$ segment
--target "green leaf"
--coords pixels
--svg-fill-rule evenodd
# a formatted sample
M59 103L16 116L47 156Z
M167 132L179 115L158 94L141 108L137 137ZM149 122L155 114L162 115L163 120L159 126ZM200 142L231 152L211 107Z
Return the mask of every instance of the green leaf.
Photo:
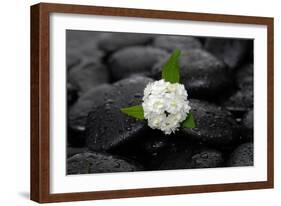
M189 111L187 118L183 121L182 126L184 128L195 128L196 126L196 125L193 114L190 112Z
M129 116L139 119L144 119L144 114L143 107L141 105L138 105L130 107L120 109L121 111L122 112L128 115Z
M178 49L175 49L170 57L164 66L162 72L162 79L163 79L168 82L173 83L178 83L180 79L179 69L178 60L181 53L182 52Z

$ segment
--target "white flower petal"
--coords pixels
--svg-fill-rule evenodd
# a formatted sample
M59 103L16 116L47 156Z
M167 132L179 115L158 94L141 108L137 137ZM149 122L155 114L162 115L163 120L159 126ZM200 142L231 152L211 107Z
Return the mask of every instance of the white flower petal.
M142 104L144 111L144 118L148 120L148 124L151 128L155 129L159 129L165 133L165 134L169 134L173 133L178 130L181 122L184 121L191 108L187 99L188 94L183 85L178 83L172 84L163 80L159 80L154 82L147 85L144 91L143 103Z

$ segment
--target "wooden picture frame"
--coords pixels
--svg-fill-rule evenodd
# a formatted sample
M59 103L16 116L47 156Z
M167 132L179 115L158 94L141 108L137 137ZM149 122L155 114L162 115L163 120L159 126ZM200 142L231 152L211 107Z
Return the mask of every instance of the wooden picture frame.
M31 7L31 199L37 202L44 203L50 202L73 201L136 197L164 195L227 191L273 188L274 179L273 138L273 76L273 18L263 17L242 16L183 12L150 10L119 8L73 5L57 4L41 3ZM164 19L182 20L206 22L235 23L245 25L265 25L267 28L267 91L267 121L268 125L267 130L267 180L263 181L236 183L214 184L204 185L182 186L151 188L142 188L123 190L97 191L93 191L74 193L66 193L50 194L50 129L50 99L52 98L49 88L50 84L49 61L50 53L49 46L50 26L49 15L52 13L59 13L116 16Z

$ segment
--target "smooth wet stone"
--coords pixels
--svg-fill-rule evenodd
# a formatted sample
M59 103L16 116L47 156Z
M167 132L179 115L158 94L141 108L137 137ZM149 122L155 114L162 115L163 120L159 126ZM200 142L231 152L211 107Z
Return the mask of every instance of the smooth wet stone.
M160 154L163 156L159 156L160 164L158 168L156 169L161 170L166 170L183 169L187 169L191 167L192 148L191 145L185 145L185 148L180 148L179 150L178 145L174 144L176 145L171 145L169 150L166 151L166 153Z
M185 36L178 36L160 35L162 36L157 36L153 41L152 45L156 47L162 48L170 52L177 48L181 50L181 51L185 50L188 51L191 49L198 49L202 48L202 46L199 40L193 37Z
M149 75L153 66L159 61L164 58L165 58L169 55L168 54L165 50L157 48L151 47L139 46L136 46L132 47L127 47L116 52L112 54L108 61L108 65L114 79L117 80L125 78L131 76L132 74L136 74Z
M88 114L92 109L94 107L96 107L100 105L103 105L108 98L109 95L112 95L113 90L113 86L112 86L108 84L102 84L102 85L94 87L83 94L73 106L69 109L68 118L68 124L72 129L79 128L85 130L85 127Z
M71 157L67 160L67 173L68 175L75 174L79 174L100 173L124 172L127 172L138 171L142 169L141 167L121 158L106 154L85 152L86 153L83 153L77 154Z
M162 134L164 133L158 130L149 129L145 136L144 136L137 141L130 143L129 147L125 145L120 151L125 151L122 155L127 151L123 150L130 147L132 151L128 157L133 156L134 159L139 162L147 168L147 170L158 170L179 169L188 168L189 166L191 155L193 150L196 146L185 136L180 136L179 133L168 135Z
M141 163L146 169L155 168L157 167L155 165L159 166L160 161L159 157L167 147L171 146L169 139L160 131L158 130L154 130L150 128L147 128L147 130L144 135L140 138L136 139L132 141L128 141L124 144L109 151L112 154L114 154L129 158Z
M72 147L85 147L86 145L85 127L80 127L75 125L71 125L71 127L68 122L67 131L67 143Z
M88 152L88 148L86 147L67 147L67 156L68 158L80 153L87 152Z
M253 64L248 64L239 68L236 74L236 79L237 85L239 89L243 89L249 87L253 87L253 81L254 75Z
M79 91L79 95L88 91L96 86L109 82L110 78L109 72L107 68L102 64L98 62L92 61L88 61L90 62L85 62L77 67L73 68L69 73L68 78L69 82L71 83L76 87L77 87Z
M197 147L197 145L192 143L187 136L182 136L178 133L169 135L165 135L164 133L159 130L155 130L148 128L146 132L142 137L132 141L128 141L121 146L117 147L110 151L110 153L126 157L134 160L140 163L145 167L147 171L153 170L170 169L174 169L187 168L190 162L189 160L191 156L193 149Z
M164 169L174 169L187 168L186 160L190 158L193 149L193 145L188 138L180 136L178 133L169 135L169 136L163 134L161 131L155 130L154 134L148 139L144 141L144 142L141 146L143 149L143 154L146 155L148 167L153 170Z
M182 52L179 63L180 67L180 82L185 85L189 95L192 98L204 99L217 100L217 97L221 95L221 93L226 92L232 83L230 76L225 64L219 60L211 54L206 51L199 49L194 49L186 52ZM160 62L152 70L152 74L155 78L160 79L163 65L164 65L165 61Z
M91 45L86 45L79 51L79 55L81 59L82 64L84 64L88 62L92 62L101 63L103 60L103 56L104 58L105 54L103 51L99 50L94 47L92 49Z
M123 33L106 33L101 39L98 44L98 47L103 50L107 52L113 52L117 50L121 49L125 47L139 45L143 45L151 41L152 37L151 35L145 34L124 33Z
M102 35L102 34L103 33L94 31L78 30L66 30L66 40L72 42L72 41L76 41L80 43L84 42L86 43L92 39L95 39Z
M221 167L223 164L223 157L222 153L216 150L210 149L206 149L194 154L191 158L191 168L212 168Z
M142 101L144 90L148 83L152 82L154 80L148 77L136 75L132 76L121 80L116 82L113 84L114 88L114 93L112 98L117 100L122 107L127 107L129 106L138 105L142 103Z
M242 117L244 113L253 108L253 77L254 73L253 69L253 64L247 64L237 69L236 78L236 82L238 90L233 93L228 99L223 102L223 106L230 111L234 113L239 114L240 117Z
M218 58L225 62L229 67L233 69L237 67L247 56L249 51L251 42L252 40L235 39L223 38L208 38L205 43L205 49L212 53L214 55Z
M81 63L81 60L79 55L73 52L68 51L67 53L66 51L66 58L67 70L70 70L75 66Z
M253 121L254 117L253 110L251 110L245 114L242 121L242 134L241 134L243 138L243 140L250 141L254 140L253 139L253 135L254 119Z
M222 105L228 110L234 113L243 113L253 108L253 87L249 86L242 89L237 90L234 94L229 97Z
M232 167L235 166L253 166L253 143L244 143L236 148L231 155L228 162L228 165Z
M191 111L194 116L196 124L196 128L191 129L187 128L182 129L183 134L192 139L198 143L213 146L219 149L223 149L227 146L231 145L239 139L238 132L237 133L238 126L232 116L231 113L216 105L212 104L202 101L191 99L190 102L191 107Z
M175 142L171 141L176 139L173 136L175 135L171 135L170 137L164 135L162 131L156 130L152 130L149 138L143 140L142 144L140 144L140 146L142 149L144 154L151 158L161 155L161 153L165 153L165 150L170 150L168 151L175 150L175 148L173 149L170 148L175 147Z
M88 45L91 45L92 48L96 42L105 34L103 34L99 32L90 31L74 30L66 30L66 43L67 49L79 49ZM98 47L96 46L95 46L96 48Z
M143 95L143 91L147 83L153 79L139 76L134 77L122 80L114 84L114 91L110 97L104 102L104 104L92 109L88 116L86 126L87 144L90 149L94 151L99 151L112 149L125 143L142 137L147 129L147 123L143 120L138 120L134 118L128 116L120 111L121 108L128 107L134 105L142 104L141 103Z
M124 114L119 110L122 108L120 104L107 103L94 109L89 113L86 126L87 144L90 149L94 151L99 151L108 150L123 144L127 141L134 139L140 138L145 132L146 125L144 121L135 119Z
M98 32L81 31L67 30L66 33L66 39L67 63L70 62L70 63L74 61L74 59L79 59L81 64L82 63L86 61L90 61L101 62L101 61L105 54L103 51L98 48L98 43L103 35L105 34Z
M78 92L77 88L75 88L72 84L68 83L67 84L67 102L68 106L71 106L78 98Z

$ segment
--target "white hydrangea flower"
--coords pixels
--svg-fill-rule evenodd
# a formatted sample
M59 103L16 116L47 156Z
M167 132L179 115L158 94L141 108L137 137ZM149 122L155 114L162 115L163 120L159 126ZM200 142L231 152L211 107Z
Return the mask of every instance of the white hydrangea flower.
M148 120L148 124L151 128L155 129L159 129L166 134L170 134L176 132L180 126L180 123L185 120L190 110L189 102L187 99L188 95L186 89L185 91L184 85L177 83L171 84L173 83L166 82L162 79L163 80L156 81L148 84L144 91L143 103L142 104L144 112L144 118Z

